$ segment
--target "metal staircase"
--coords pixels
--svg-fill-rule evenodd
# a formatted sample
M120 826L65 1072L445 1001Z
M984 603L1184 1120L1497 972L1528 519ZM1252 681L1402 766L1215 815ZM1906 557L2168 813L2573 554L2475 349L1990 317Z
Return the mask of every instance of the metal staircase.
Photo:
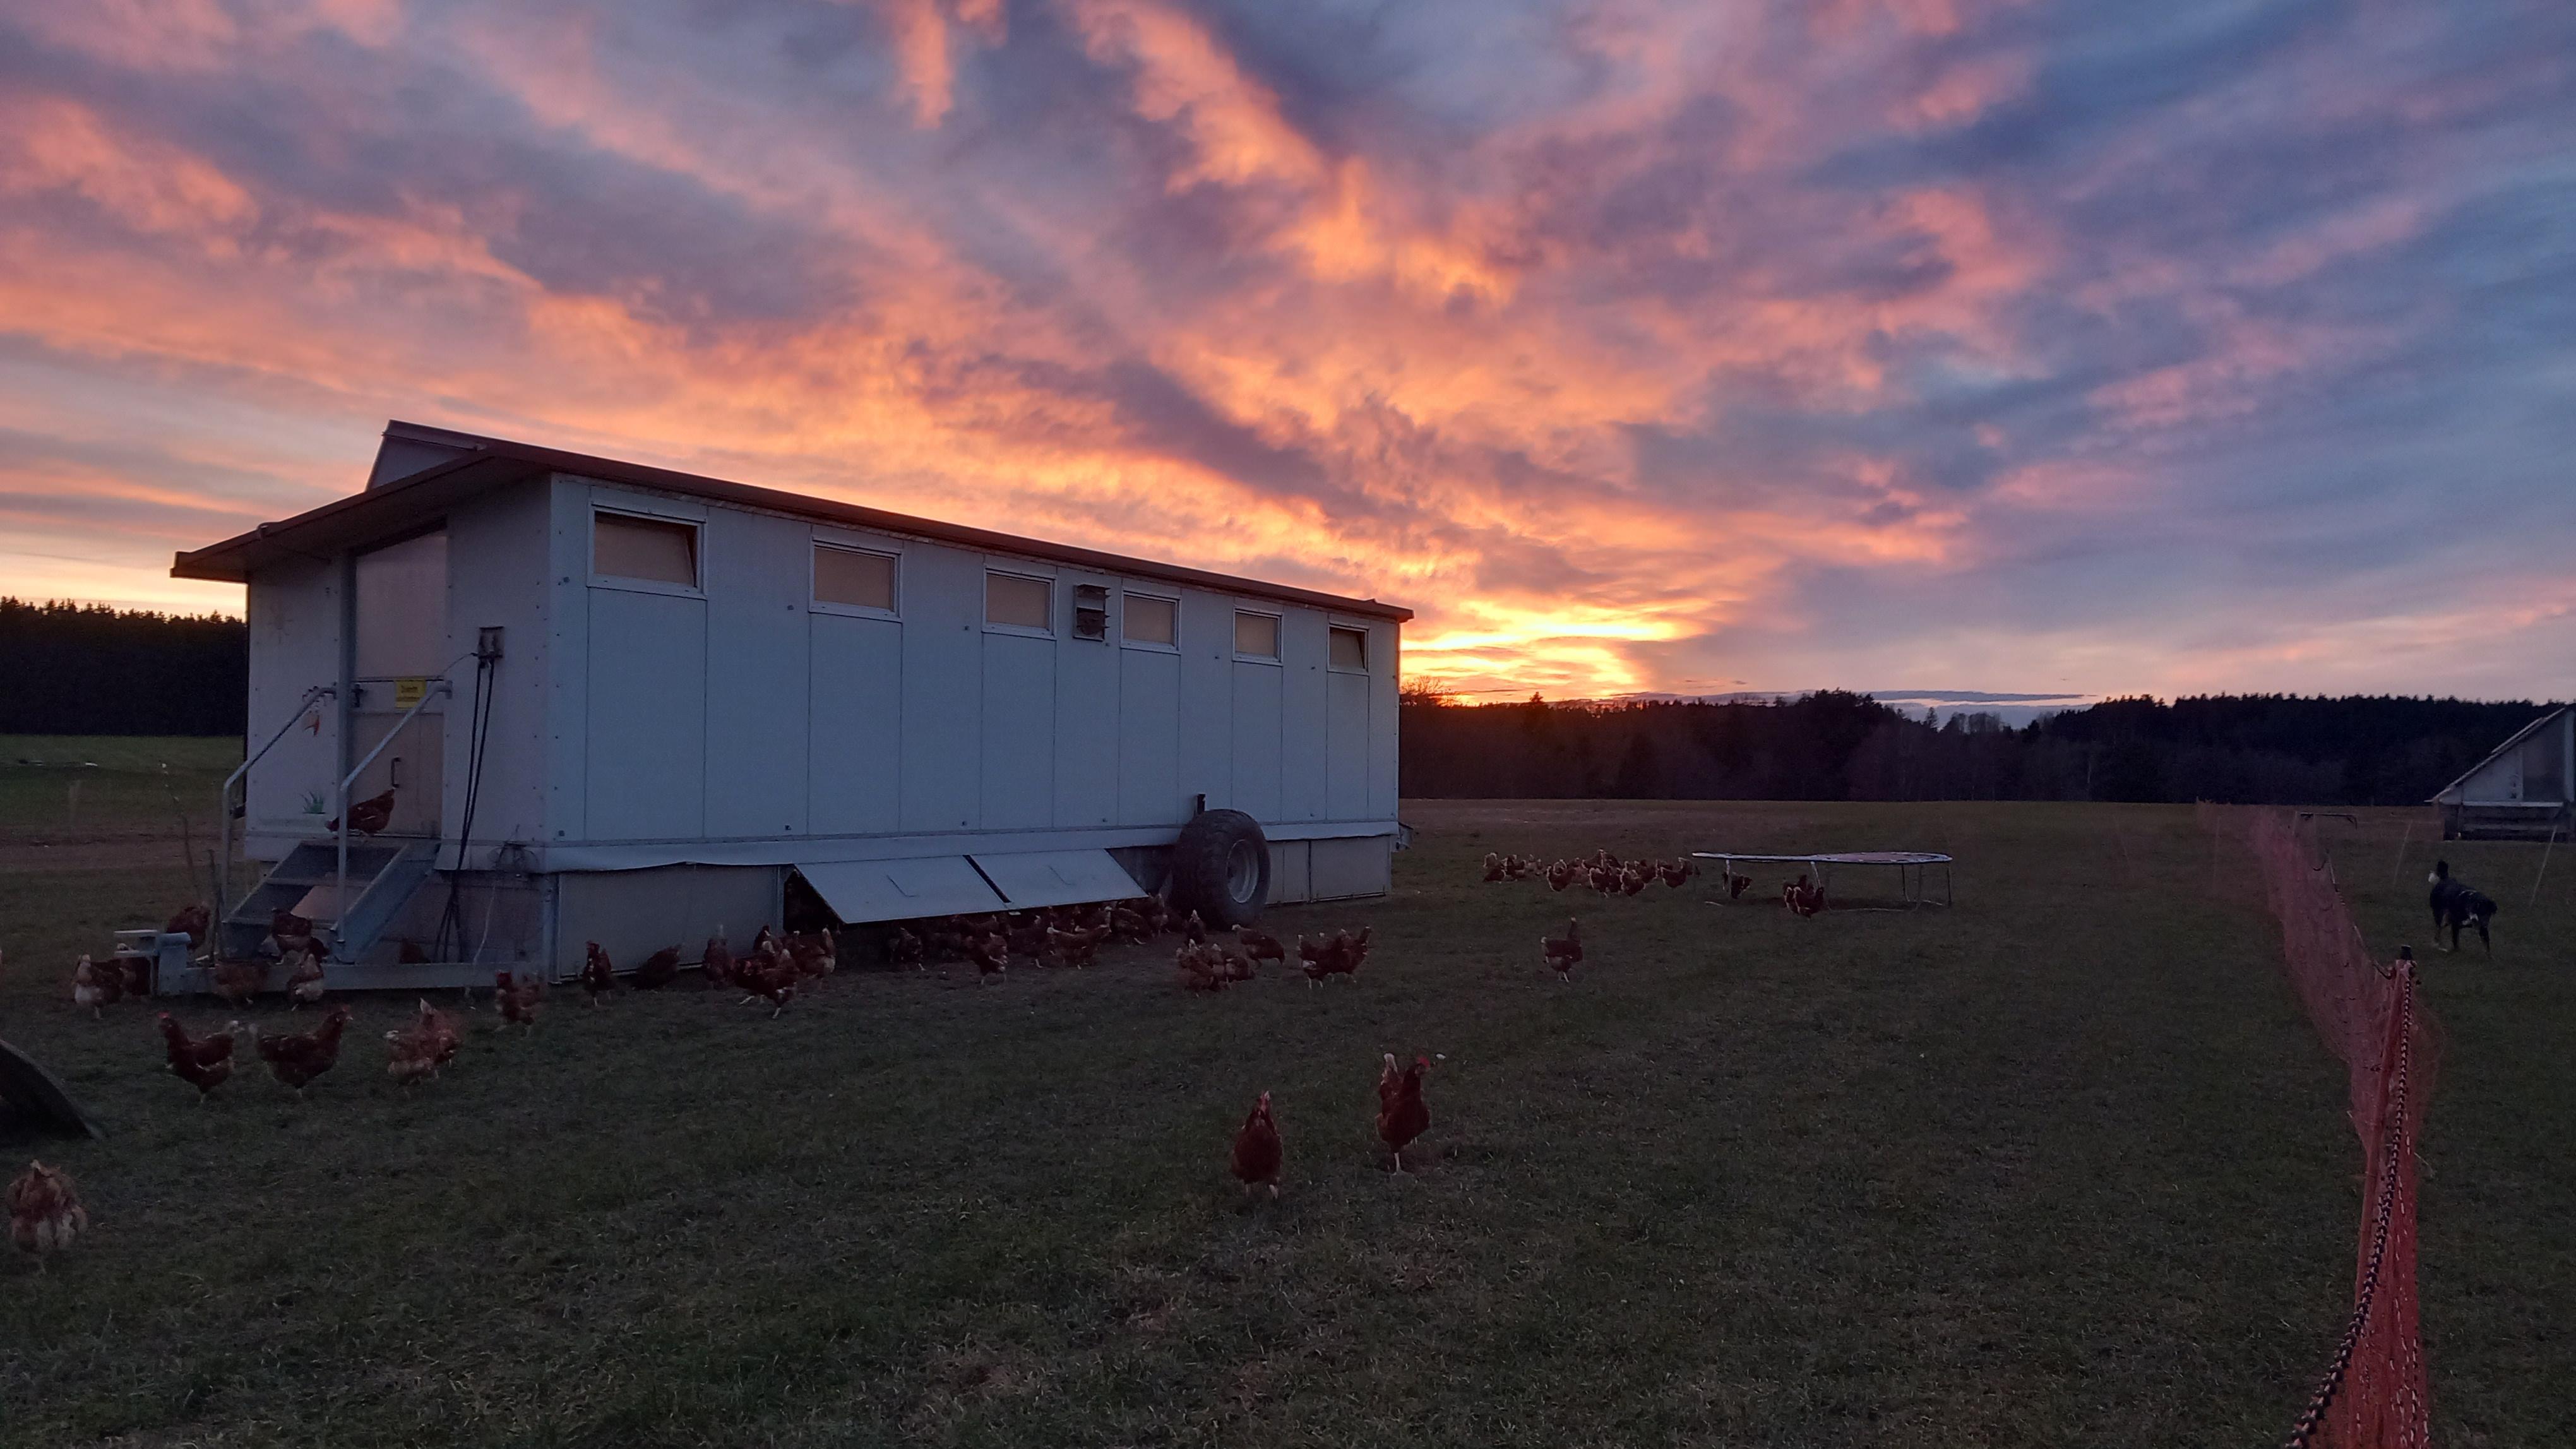
M432 841L350 843L347 847L349 904L344 912L335 898L340 845L335 839L300 842L222 922L219 928L222 954L233 959L254 956L269 935L275 912L286 909L313 921L317 935L332 942L331 961L345 963L363 960L432 871L439 847Z

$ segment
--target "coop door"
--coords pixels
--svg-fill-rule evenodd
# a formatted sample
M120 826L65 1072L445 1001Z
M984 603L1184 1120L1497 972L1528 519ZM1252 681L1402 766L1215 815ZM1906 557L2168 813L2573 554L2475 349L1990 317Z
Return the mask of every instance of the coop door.
M370 800L391 787L396 792L393 812L384 835L437 837L441 832L443 717L434 707L413 717L389 746L367 768L349 789L350 801ZM369 711L359 712L353 719L353 749L359 759L401 721L402 713Z
M397 727L400 733L351 785L348 799L359 802L395 790L394 808L384 834L437 836L441 827L443 716L453 697L439 695L431 688L449 664L447 539L443 530L433 530L359 555L354 561L353 611L355 680L350 761L361 759ZM403 725L404 714L426 699L426 706Z

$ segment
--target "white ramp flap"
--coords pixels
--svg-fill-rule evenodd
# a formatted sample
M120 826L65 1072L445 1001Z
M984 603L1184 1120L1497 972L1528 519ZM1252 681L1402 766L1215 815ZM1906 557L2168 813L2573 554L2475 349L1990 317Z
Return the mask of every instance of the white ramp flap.
M1105 849L979 854L971 860L1004 896L1012 910L1130 899L1146 894Z
M938 856L887 860L798 863L797 870L844 925L1007 910L1008 904L966 856Z

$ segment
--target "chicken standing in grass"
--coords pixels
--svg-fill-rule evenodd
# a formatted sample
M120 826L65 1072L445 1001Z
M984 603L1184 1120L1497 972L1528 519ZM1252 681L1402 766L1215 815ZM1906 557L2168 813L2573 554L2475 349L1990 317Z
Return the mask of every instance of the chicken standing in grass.
M1050 928L1047 934L1049 947L1065 965L1076 969L1096 963L1098 945L1108 936L1110 927L1104 926L1070 930Z
M632 984L640 989L661 989L671 984L679 976L680 948L675 945L663 948L645 959L635 970L632 976Z
M72 994L77 1008L90 1010L95 1020L102 1016L104 1005L118 1003L123 993L123 971L117 967L99 965L86 953L76 959L72 975Z
M1579 933L1579 919L1570 917L1567 932L1561 937L1543 937L1540 943L1546 965L1557 972L1561 980L1569 980L1572 969L1584 960L1584 950Z
M723 987L731 985L734 960L721 923L714 934L707 940L702 950L701 968L706 982L710 987Z
M393 1029L384 1034L388 1047L387 1073L399 1084L408 1087L436 1073L439 1062L439 1042L417 1030Z
M1244 926L1236 926L1235 934L1246 955L1256 963L1262 960L1273 960L1285 967L1287 962L1287 950L1277 938Z
M1825 896L1822 886L1811 884L1808 875L1801 873L1795 881L1784 887L1783 900L1788 909L1802 918L1812 918L1825 908Z
M581 981L591 1005L596 1005L602 996L613 991L615 984L614 967L611 959L596 941L586 942L585 963L581 973Z
M89 1217L69 1175L33 1160L26 1171L9 1184L5 1194L13 1245L36 1259L40 1273L49 1255L67 1248L88 1227Z
M254 1027L250 1033L256 1052L269 1063L278 1080L301 1095L310 1082L335 1067L342 1038L351 1014L346 1006L334 1006L321 1025L312 1032L275 1037L262 1036Z
M906 927L898 926L887 936L886 953L888 963L897 968L926 969L926 944L923 937Z
M536 1011L544 996L545 986L542 978L532 974L520 976L504 971L495 973L495 999L505 1023L532 1028L536 1018Z
M771 1003L773 1020L795 998L800 977L795 964L780 953L774 945L765 940L736 965L734 976L737 984L748 993L743 1001L765 1000Z
M192 1040L169 1012L161 1012L157 1019L165 1040L169 1067L172 1072L198 1089L200 1104L228 1079L232 1071L237 1023L223 1031Z
M1428 1057L1418 1055L1415 1062L1398 1075L1393 1054L1386 1054L1379 1088L1381 1106L1377 1121L1378 1135L1393 1153L1394 1171L1402 1174L1401 1152L1429 1128L1430 1118L1422 1093L1422 1075L1430 1064Z
M1232 1173L1245 1187L1247 1194L1266 1184L1274 1201L1279 1197L1283 1155L1282 1141L1272 1116L1271 1094L1264 1091L1236 1135L1232 1147L1230 1166Z
M981 980L1005 973L1008 964L1009 956L1007 938L997 930L986 934L969 936L965 943L965 953L977 968Z
M419 999L414 1033L431 1045L434 1068L441 1068L453 1062L461 1047L462 1031L454 1017L435 1007L425 999Z

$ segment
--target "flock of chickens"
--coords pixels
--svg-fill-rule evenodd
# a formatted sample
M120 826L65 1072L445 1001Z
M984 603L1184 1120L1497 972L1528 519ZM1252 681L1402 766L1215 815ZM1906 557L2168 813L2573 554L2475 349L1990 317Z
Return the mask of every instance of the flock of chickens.
M1178 983L1189 991L1216 992L1252 979L1263 960L1288 967L1288 944L1244 926L1223 937L1211 932L1195 912L1179 918L1157 896L1113 903L988 915L954 916L898 925L886 936L886 960L897 968L970 961L984 981L1003 974L1015 958L1042 966L1080 968L1094 963L1104 942L1144 945L1169 932L1182 937L1174 958ZM305 1033L270 1033L239 1021L194 1038L166 1011L157 1018L171 1072L197 1089L201 1103L231 1078L239 1041L297 1094L336 1066L351 1012L337 1005ZM705 983L769 1003L772 1016L838 968L838 942L830 931L781 935L763 926L747 953L734 954L720 928L700 954ZM1690 860L1625 860L1600 849L1589 857L1550 862L1491 852L1484 859L1484 882L1543 879L1558 892L1581 883L1607 897L1634 897L1658 880L1678 890L1699 872ZM209 976L215 994L240 1008L265 991L283 968L290 1008L321 1001L325 983L313 923L280 910L271 925L276 959L216 963ZM72 1179L38 1161L9 1185L6 1198L14 1244L39 1259L70 1244L88 1224ZM455 1057L463 1038L455 1018L423 999L409 1026L385 1032L388 1076L406 1085L435 1075ZM1403 1153L1431 1123L1422 1088L1429 1056L1401 1068L1388 1053L1378 1083L1377 1131L1400 1174ZM1284 1149L1269 1092L1263 1092L1233 1138L1229 1169L1247 1190L1279 1196ZM140 958L99 962L84 954L73 967L74 1002L96 1015L125 996L147 992ZM1293 944L1310 989L1336 974L1356 978L1370 951L1373 930L1365 928ZM496 972L493 999L505 1024L532 1027L548 989L542 977ZM632 988L657 991L679 980L684 952L677 944L658 950L625 974ZM1541 938L1542 960L1564 981L1585 958L1579 919L1569 919L1563 934ZM605 949L589 942L578 982L593 1004L619 989L619 971ZM1783 888L1783 904L1803 918L1824 910L1824 891L1802 874ZM189 906L164 928L202 946L212 922L204 906ZM1728 898L1741 898L1751 880L1728 870Z
M1104 943L1145 944L1169 932L1183 937L1176 959L1184 987L1211 991L1252 978L1259 960L1287 961L1287 947L1272 935L1238 927L1229 945L1216 942L1195 912L1178 918L1158 896L1125 901L992 915L953 916L897 925L886 936L886 960L897 968L970 961L984 982L1003 974L1015 958L1047 967L1088 967ZM219 1030L193 1036L166 1010L156 1018L170 1072L196 1089L200 1105L231 1080L238 1060L257 1060L297 1095L338 1065L351 1012L337 1004L310 1030L283 1034L235 1018ZM699 963L708 988L742 990L745 1002L767 1001L773 1016L838 968L839 943L831 931L782 935L763 925L748 951L735 954L720 929L704 946ZM209 990L238 1010L272 989L282 971L290 1010L321 1002L327 985L322 963L328 948L311 921L281 909L259 957L210 966ZM88 1217L70 1176L37 1161L9 1185L6 1198L14 1245L39 1259L70 1244L87 1227ZM410 1025L385 1032L387 1074L405 1086L435 1075L455 1058L464 1037L455 1017L423 999ZM681 946L664 947L623 973L600 944L589 942L578 982L592 1005L621 988L659 990L678 982L684 959ZM74 1004L98 1017L121 1000L149 995L148 961L139 955L99 961L84 953L73 966ZM1370 951L1371 928L1294 944L1310 987L1335 974L1355 976ZM549 989L540 976L496 971L491 996L505 1026L532 1027ZM1383 1091L1381 1135L1398 1153L1427 1127L1417 1067L1404 1091ZM202 948L213 925L207 908L193 904L174 915L164 929ZM1258 1170L1263 1159L1251 1121L1235 1155L1239 1169ZM1258 1114L1269 1134L1268 1178L1275 1192L1279 1149L1265 1099ZM1389 1060L1389 1082L1404 1080Z
M1668 861L1653 859L1624 860L1601 848L1590 857L1542 863L1535 858L1489 852L1484 858L1483 883L1544 879L1557 892L1580 883L1607 897L1637 896L1658 880L1677 890L1700 872L1688 858ZM1783 905L1800 917L1812 917L1826 909L1825 890L1803 872L1783 887ZM1751 878L1729 867L1722 877L1729 901L1740 899L1752 884Z

